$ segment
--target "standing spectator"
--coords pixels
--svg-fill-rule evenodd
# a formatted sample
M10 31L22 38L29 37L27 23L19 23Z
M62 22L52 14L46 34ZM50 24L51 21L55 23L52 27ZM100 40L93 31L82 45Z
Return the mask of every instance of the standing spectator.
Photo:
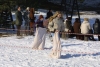
M23 19L22 18L21 7L18 7L16 13L15 12L16 18L16 22L15 22L17 29L17 36L20 36L20 31Z
M46 19L51 18L49 17L53 16L53 14L51 9L49 9L49 11L47 13Z
M84 40L87 41L88 41L88 37L90 37L86 34L89 34L89 31L91 28L89 21L89 19L88 18L84 18L83 24L82 22L80 29L81 29L81 33L84 35Z
M69 33L73 33L73 27L71 21L71 17L67 17L69 18L65 19L64 24L65 28L65 32ZM65 37L68 38L72 37L73 34L65 34Z
M100 23L99 19L96 19L94 24L93 25L94 34L100 34ZM98 40L100 41L100 36L98 36Z
M35 21L34 12L35 14L34 8L30 8L29 18L30 20L30 34L33 35L34 35L34 31Z
M95 40L93 35L89 35L89 40L95 41L97 40ZM93 30L91 28L89 31L89 34L93 34Z
M26 30L29 30L29 8L28 6L24 12L23 17L25 21L25 31L26 29L25 34L27 35L29 31Z
M54 29L53 43L53 46L52 51L50 55L50 57L55 58L60 58L61 56L61 50L60 37L59 35L61 31L64 31L64 25L62 15L62 13L58 11L53 15L57 15L55 16L57 17L52 20L52 24L51 24L53 29Z
M31 49L42 50L43 50L45 45L45 41L46 31L46 26L44 26L44 19L43 15L40 15L39 18L36 23L36 33L33 44L33 48Z
M79 33L80 33L80 29L81 23L79 19L80 18L76 18L74 24L73 23L74 33ZM78 34L74 35L76 36L76 39L80 39L80 35L76 35Z

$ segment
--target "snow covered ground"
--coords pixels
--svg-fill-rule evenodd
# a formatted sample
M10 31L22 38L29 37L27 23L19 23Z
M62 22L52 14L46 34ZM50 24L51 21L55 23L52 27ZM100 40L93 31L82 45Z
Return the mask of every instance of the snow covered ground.
M47 33L46 39L45 50L34 50L30 49L32 48L32 43L34 39L34 36L23 36L25 37L21 39L17 39L16 36L16 35L8 37L0 37L0 67L100 67L100 42L98 41L85 41L77 40L74 38L70 39L72 38L66 39L68 40L61 39L62 50L62 54L60 55L62 55L60 59L53 59L48 56L51 51L52 45L52 43L49 38L49 36ZM96 18L100 18L100 15L81 15L81 21L86 17L90 19L91 25L94 23L95 19ZM45 11L44 13L43 11L38 14L36 14L36 17L38 17L38 15L43 14L41 15L45 15ZM73 16L73 20L72 23L74 20L77 16ZM97 39L97 36L95 36L95 39ZM14 19L14 16L13 17Z

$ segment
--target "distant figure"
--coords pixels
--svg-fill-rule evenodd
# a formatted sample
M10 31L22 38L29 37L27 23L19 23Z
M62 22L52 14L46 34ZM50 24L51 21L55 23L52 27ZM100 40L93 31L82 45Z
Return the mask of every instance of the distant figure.
M29 8L28 6L24 12L23 17L25 21L25 31L26 29L25 33L27 36L29 31L26 30L29 30Z
M95 41L97 40L95 40L93 35L89 35L89 40ZM91 28L89 31L89 34L93 34L93 30Z
M68 18L64 20L65 32L69 33L73 33L74 32L71 20L71 17L66 17ZM73 36L73 34L66 34L65 39L72 38Z
M49 17L53 16L53 14L51 9L49 9L49 11L47 13L46 19L51 18Z
M73 25L74 33L81 33L80 29L81 23L79 19L80 18L76 18L74 24ZM77 39L81 39L80 36L80 35L75 34L76 38Z
M96 19L94 24L93 25L94 34L100 34L100 20L98 19ZM100 36L98 36L98 40L100 41Z
M81 32L84 36L84 40L87 41L88 41L89 36L87 34L91 33L89 32L91 29L90 22L89 24L89 19L88 18L84 18L84 20L81 25L80 27L81 31Z
M20 31L23 19L22 18L21 7L18 7L16 13L15 12L16 19L15 23L17 28L17 36L20 36Z
M46 31L47 24L43 24L45 23L43 15L40 15L36 23L36 33L34 39L34 41L32 45L33 45L33 48L31 49L39 50L43 50L45 45L45 41Z
M34 8L30 8L29 18L30 22L30 34L33 35L34 35L34 31L35 21L34 12L35 14Z

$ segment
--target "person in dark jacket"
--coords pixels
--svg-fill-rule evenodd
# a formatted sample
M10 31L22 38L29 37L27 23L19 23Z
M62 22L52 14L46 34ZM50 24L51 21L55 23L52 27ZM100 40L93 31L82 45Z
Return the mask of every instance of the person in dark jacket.
M93 25L94 34L100 34L100 20L98 19L96 19L94 24ZM98 40L100 41L100 36L98 36Z
M36 31L33 43L32 42L33 48L31 49L39 50L43 50L45 45L45 40L46 32L46 28L43 23L44 23L44 19L43 15L40 15L39 18L36 23L37 27L36 25Z
M74 33L74 31L71 20L71 17L67 17L67 20L66 18L64 22L65 28L65 32L72 33ZM65 35L68 37L65 38L70 38L74 37L74 34L69 34Z
M37 28L40 27L44 28L43 23L43 19L45 18L41 15L40 15L38 20L37 18L36 26Z
M97 40L95 40L93 35L89 35L89 40L95 41ZM89 32L89 34L93 34L93 29L90 29Z
M20 36L20 31L23 19L22 18L21 7L18 7L16 13L15 14L16 18L16 22L15 22L17 29L17 36Z
M80 33L80 29L81 23L79 19L80 18L76 18L74 24L73 23L74 33L79 33ZM78 34L74 35L76 36L76 39L80 39L80 35L76 35Z
M52 10L50 8L48 12L47 11L47 15L46 19L51 18L49 17L53 16Z
M25 23L25 33L27 36L29 31L26 30L29 30L29 8L28 6L24 12L23 11L23 16Z

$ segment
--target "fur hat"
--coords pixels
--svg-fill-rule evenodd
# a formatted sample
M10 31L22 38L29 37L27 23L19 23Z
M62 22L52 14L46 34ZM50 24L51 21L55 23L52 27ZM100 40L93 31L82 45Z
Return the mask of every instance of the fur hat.
M88 18L84 18L84 21L89 21L89 19Z

